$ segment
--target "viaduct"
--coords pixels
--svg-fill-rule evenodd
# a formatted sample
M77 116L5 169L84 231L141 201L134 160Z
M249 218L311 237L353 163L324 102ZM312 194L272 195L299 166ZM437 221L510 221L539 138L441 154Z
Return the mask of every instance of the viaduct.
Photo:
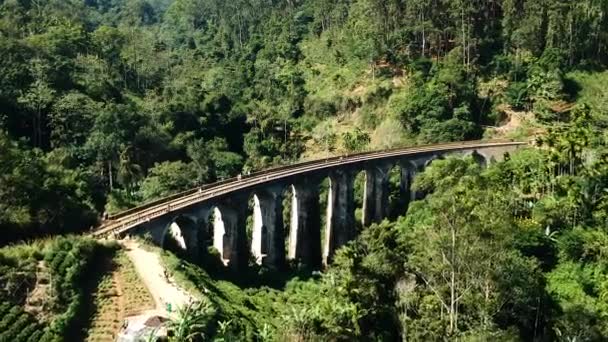
M409 189L414 176L436 159L449 154L473 155L481 164L502 160L505 155L527 144L523 142L501 141L470 141L364 153L318 160L271 169L189 190L112 216L91 234L97 237L139 235L149 234L157 245L164 246L170 238L173 244L194 256L202 247L202 235L211 234L213 247L218 250L225 265L234 270L245 268L250 257L271 268L280 269L288 258L317 269L330 261L335 250L356 236L354 189L354 176L363 171L365 175L362 215L363 226L383 220L387 215L389 188L389 172L396 166L400 174L400 191L405 201L403 210L407 210L407 203L418 196ZM320 185L325 178L329 178L325 226L321 230ZM283 199L286 188L291 190L291 209L289 231L286 231L283 219ZM246 228L250 199L253 199L253 231L249 240ZM286 236L289 242L285 248Z

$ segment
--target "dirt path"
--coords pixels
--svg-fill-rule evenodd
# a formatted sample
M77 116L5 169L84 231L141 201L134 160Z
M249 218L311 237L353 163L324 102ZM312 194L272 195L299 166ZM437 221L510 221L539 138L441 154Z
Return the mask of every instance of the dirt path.
M156 253L145 250L135 241L130 240L121 242L126 248L126 253L135 266L136 271L142 281L151 293L155 303L155 314L167 316L167 303L171 303L171 311L170 316L175 312L177 308L187 305L195 298L176 285L174 281L165 277L164 268L161 263L159 256Z

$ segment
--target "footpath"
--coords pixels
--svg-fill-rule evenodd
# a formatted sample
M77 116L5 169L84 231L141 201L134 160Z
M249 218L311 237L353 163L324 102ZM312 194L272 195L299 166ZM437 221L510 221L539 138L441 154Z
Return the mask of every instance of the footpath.
M124 240L119 242L125 247L126 253L134 265L138 275L152 296L155 303L155 309L146 311L139 315L127 318L126 326L122 332L119 341L133 341L144 332L153 330L162 326L165 321L176 317L177 309L186 306L195 301L195 298L177 285L167 273L161 262L159 255L155 253L142 248L137 241L129 240ZM162 330L155 333L163 334Z

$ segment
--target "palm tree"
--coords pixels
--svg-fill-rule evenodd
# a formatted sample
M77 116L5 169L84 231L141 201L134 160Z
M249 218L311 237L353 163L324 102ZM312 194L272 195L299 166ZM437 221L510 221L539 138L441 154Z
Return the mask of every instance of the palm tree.
M132 148L127 146L120 154L119 160L118 181L124 186L130 195L132 194L133 184L141 177L142 171L141 166L133 162L131 156Z
M205 337L205 332L212 318L215 314L215 310L210 303L206 301L195 302L178 309L176 318L170 321L168 327L168 331L172 332L171 342L181 342L202 341Z

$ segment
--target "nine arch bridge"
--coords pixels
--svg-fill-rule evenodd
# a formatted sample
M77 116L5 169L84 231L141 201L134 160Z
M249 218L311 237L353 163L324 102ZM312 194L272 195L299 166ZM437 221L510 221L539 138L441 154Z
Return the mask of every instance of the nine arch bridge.
M316 269L329 261L335 250L355 237L356 231L355 217L354 178L360 171L365 173L362 215L363 226L383 220L387 215L389 191L389 172L396 166L400 174L400 193L405 200L402 204L405 211L409 200L417 197L409 188L415 174L421 171L435 159L451 154L474 155L482 164L503 159L504 155L527 144L523 142L501 141L471 141L362 153L307 162L271 169L197 188L134 208L113 216L91 234L97 237L149 234L155 243L164 246L169 239L185 252L196 255L201 247L204 233L211 235L212 244L219 252L223 262L233 269L240 269L246 266L251 254L259 262L273 268L281 268L287 257ZM319 186L325 178L329 179L325 225L322 230ZM283 220L284 194L286 189L291 190L291 209L288 233ZM253 230L250 242L246 230L250 199L253 199ZM286 249L285 242L287 233L289 242Z

